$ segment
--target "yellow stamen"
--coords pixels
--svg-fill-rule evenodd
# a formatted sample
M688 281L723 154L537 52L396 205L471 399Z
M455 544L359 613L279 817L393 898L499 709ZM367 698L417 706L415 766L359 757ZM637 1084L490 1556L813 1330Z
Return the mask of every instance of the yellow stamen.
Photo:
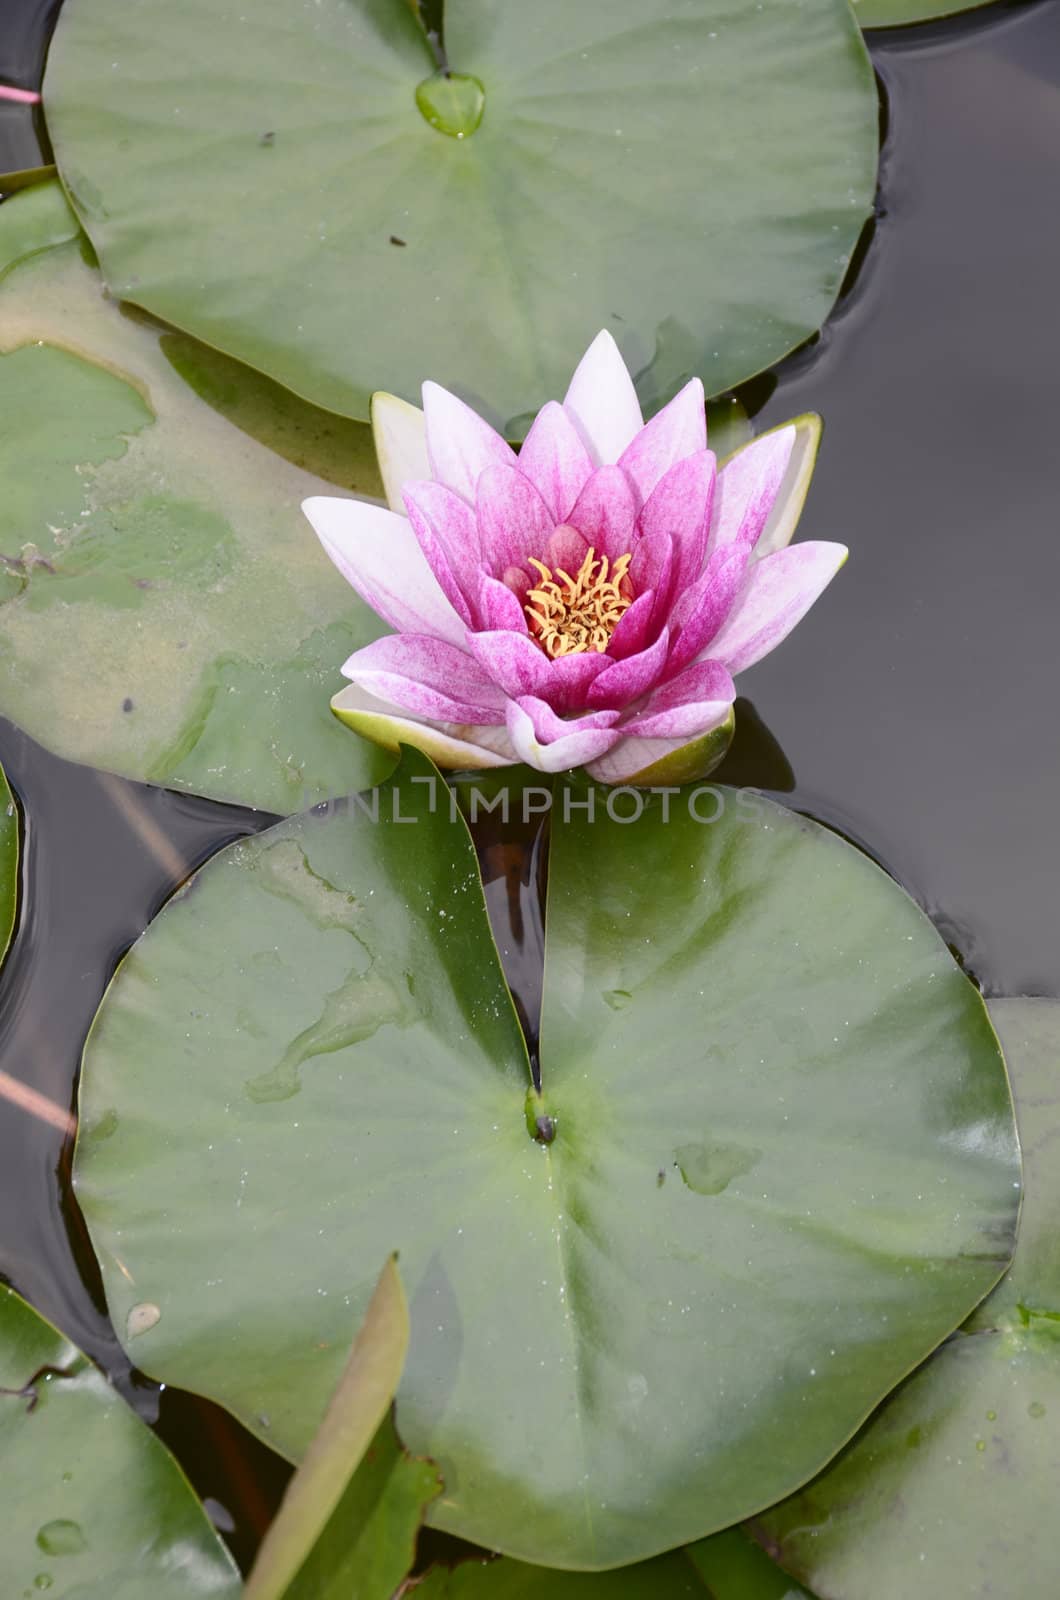
M547 655L553 658L590 651L601 653L606 650L615 627L631 603L632 591L627 574L632 555L624 554L610 566L607 556L596 557L594 549L590 547L575 577L557 567L555 574L541 561L529 557L529 564L537 570L541 582L529 591L524 607L532 635Z

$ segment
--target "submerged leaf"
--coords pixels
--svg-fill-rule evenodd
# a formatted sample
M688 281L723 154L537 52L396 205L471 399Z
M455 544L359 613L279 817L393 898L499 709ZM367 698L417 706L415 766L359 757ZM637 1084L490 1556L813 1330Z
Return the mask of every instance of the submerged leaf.
M528 1565L507 1558L463 1561L453 1568L435 1566L407 1592L419 1600L813 1600L738 1529L731 1529L700 1543L644 1563L599 1573L575 1573Z
M131 776L277 811L290 811L369 782L392 763L343 731L327 709L344 655L378 633L380 625L334 573L300 515L300 499L329 485L379 492L369 429L316 411L261 376L110 302L84 254L57 184L18 194L0 208L0 263L9 263L0 291L0 708L56 752Z

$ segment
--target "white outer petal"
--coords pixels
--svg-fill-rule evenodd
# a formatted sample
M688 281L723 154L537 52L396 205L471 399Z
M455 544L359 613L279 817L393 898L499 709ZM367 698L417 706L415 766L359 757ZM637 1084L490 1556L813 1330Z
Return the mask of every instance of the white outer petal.
M377 504L345 498L318 496L305 500L301 506L333 563L362 598L397 631L428 634L464 647L466 627L442 591L420 547L409 520Z
M468 727L463 725L439 724L415 718L405 711L373 696L352 684L333 696L330 703L333 713L347 726L385 748L396 751L401 743L411 745L429 755L440 768L453 770L511 766L517 759L505 727Z
M372 395L370 409L373 438L387 501L391 510L402 515L406 514L401 490L406 482L427 481L432 477L427 456L425 418L422 409L388 393L381 391Z
M794 446L775 502L751 557L752 564L789 544L798 524L814 471L823 429L821 418L813 413L807 413L782 426L794 426L796 431Z
M564 399L564 407L573 417L597 465L615 464L643 425L643 418L631 376L611 334L603 329L595 338L578 365Z

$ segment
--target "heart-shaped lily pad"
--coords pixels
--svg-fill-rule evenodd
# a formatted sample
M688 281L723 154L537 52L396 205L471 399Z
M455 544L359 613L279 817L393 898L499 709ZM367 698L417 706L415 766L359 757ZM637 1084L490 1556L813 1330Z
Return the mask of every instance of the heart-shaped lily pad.
M15 803L4 774L0 768L0 961L6 952L13 931L17 907L19 859L19 824Z
M346 650L377 635L382 625L336 576L300 513L300 500L328 482L373 493L380 488L368 429L310 408L263 377L106 299L57 184L15 195L0 211L0 708L56 752L134 777L284 812L370 782L388 763L337 725L327 706Z
M157 1302L162 1316L136 1343L137 1363L156 1376L218 1398L289 1457L305 1450L337 1377L350 1321L364 1306L383 1252L399 1249L413 1332L397 1401L405 1445L437 1461L446 1486L429 1519L480 1544L550 1566L591 1569L632 1562L733 1523L807 1480L996 1281L1010 1254L1018 1199L1018 1157L1004 1065L983 1004L917 907L865 857L811 822L721 788L643 797L634 792L557 789L547 924L539 1100L492 943L471 841L427 761L409 751L383 790L282 824L217 856L163 912L119 970L86 1048L76 1180L119 1330L134 1298Z
M156 1600L235 1600L243 1588L234 1564L174 1459L86 1358L9 1289L0 1284L0 1471L4 1487L4 1531L0 1562L0 1590L6 1599L48 1591L60 1600L141 1600L148 1593Z
M760 1518L759 1533L787 1567L834 1600L892 1600L893 1595L938 1594L969 1600L1052 1594L1060 1561L1055 1492L1060 1476L1060 1176L1055 1155L1060 1126L1060 1002L1045 1000L1001 1000L990 1004L1010 1062L1024 1154L1025 1196L1018 1246L1009 1274L956 1335L886 1403L850 1449L808 1489Z
M572 359L604 323L613 330L651 408L695 372L715 394L770 364L821 326L834 301L874 193L878 110L870 64L846 0L612 0L606 5L447 0L444 30L451 78L435 75L436 60L407 0L255 0L66 0L50 54L44 97L60 172L100 255L111 293L139 304L332 410L364 419L373 389L416 397L425 376L454 387L504 425L563 392Z

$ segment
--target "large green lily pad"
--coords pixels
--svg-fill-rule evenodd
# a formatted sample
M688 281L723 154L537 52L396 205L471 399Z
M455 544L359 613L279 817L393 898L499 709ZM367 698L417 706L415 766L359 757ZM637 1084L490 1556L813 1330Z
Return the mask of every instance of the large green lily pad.
M339 1374L350 1319L363 1309L383 1252L399 1249L413 1331L396 1414L406 1446L437 1461L446 1486L429 1519L486 1547L559 1568L600 1568L638 1560L730 1524L805 1482L996 1281L1011 1252L1018 1197L1018 1155L1003 1061L983 1004L920 911L868 860L816 824L722 789L687 794L649 798L639 823L611 821L604 792L560 789L553 834L541 1044L544 1102L530 1094L527 1057L491 941L471 841L424 757L406 751L396 778L375 795L286 822L217 856L163 912L121 967L86 1046L76 1180L119 1330L134 1299L150 1298L162 1315L135 1343L138 1366L220 1400L292 1459L304 1452ZM639 797L621 790L609 803L622 816ZM539 1119L551 1117L555 1142L536 1142Z
M0 769L0 961L6 952L13 931L17 908L19 859L19 822L15 803L2 769Z
M885 28L923 22L950 16L988 4L991 0L852 0L854 12L862 26L866 28Z
M327 707L346 650L375 636L382 626L334 571L299 511L302 496L331 484L376 494L379 486L368 429L310 408L263 377L109 300L56 184L17 194L0 208L0 710L58 753L131 776L278 811L290 811L373 780L385 761L338 725Z
M429 82L436 62L408 0L137 0L66 0L50 54L44 95L60 173L101 257L110 289L333 410L364 419L375 388L415 397L428 376L483 404L502 425L562 392L575 360L602 324L612 328L650 406L696 371L716 393L766 367L817 329L830 311L873 197L877 154L877 104L870 64L846 0L612 0L606 5L447 0L444 38L455 80ZM464 138L431 124L463 119Z
M51 1600L165 1600L235 1600L242 1588L236 1567L175 1461L84 1355L7 1288L0 1285L0 1472L3 1481L4 1529L0 1558L0 1592L11 1600L47 1591Z
M1060 1125L1060 1002L1045 1000L991 1001L1012 1072L1024 1155L1025 1199L1017 1250L1010 1272L960 1331L886 1403L848 1452L802 1493L762 1516L758 1531L783 1563L834 1600L892 1600L893 1595L936 1594L978 1600L1053 1594L1060 1563L1057 1484L1060 1478L1060 1171L1055 1158Z

